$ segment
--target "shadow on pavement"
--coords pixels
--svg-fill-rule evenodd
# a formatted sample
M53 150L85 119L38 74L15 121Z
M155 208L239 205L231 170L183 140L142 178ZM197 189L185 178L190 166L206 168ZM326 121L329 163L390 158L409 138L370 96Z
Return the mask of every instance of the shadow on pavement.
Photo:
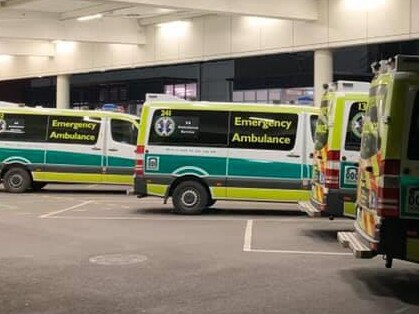
M333 243L331 242L337 243L337 233L343 231L352 231L352 229L338 228L334 226L332 227L336 228L334 230L328 229L308 229L302 230L300 231L301 235L317 240L325 242L328 242Z
M368 268L360 268L341 271L341 274L345 281L352 285L355 292L363 299L370 299L373 297L382 297L395 299L410 305L419 306L419 267L417 270L385 269L383 261L382 266L383 268L374 269ZM398 267L396 260L394 267Z

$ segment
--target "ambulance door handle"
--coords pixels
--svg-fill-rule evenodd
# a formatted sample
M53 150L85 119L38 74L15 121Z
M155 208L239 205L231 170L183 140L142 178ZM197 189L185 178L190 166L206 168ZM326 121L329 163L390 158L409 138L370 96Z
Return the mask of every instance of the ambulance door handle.
M346 161L347 160L346 156L342 156L342 161Z
M116 152L119 150L115 148L110 148L109 151L112 152Z
M320 160L323 158L321 157L323 156L319 155L318 154L317 159L321 159Z
M102 149L101 148L94 146L96 147L92 147L92 150L98 151Z
M359 167L359 163L357 162L358 163L354 163L355 168L356 167Z
M286 155L288 157L294 158L298 158L301 156L293 153L291 153Z
M403 174L408 175L410 174L410 169L408 168L404 168L403 170Z
M314 156L314 154L312 153L311 154L310 152L309 157L311 160Z

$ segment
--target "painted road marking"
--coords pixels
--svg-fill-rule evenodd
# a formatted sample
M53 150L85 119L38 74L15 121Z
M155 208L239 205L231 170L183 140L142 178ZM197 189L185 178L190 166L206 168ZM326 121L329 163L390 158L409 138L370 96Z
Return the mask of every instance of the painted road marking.
M308 251L286 250L278 250L256 249L252 249L251 243L252 245L253 225L253 220L247 220L244 237L243 246L243 252L269 253L293 254L308 255L317 255L340 256L348 256L353 255L352 253L334 252L312 251Z
M93 201L89 200L91 201L86 201L70 207L59 210L52 212L39 216L39 218L49 218L54 215L68 211L84 206L93 202Z
M60 219L87 220L137 220L160 221L246 221L250 219L246 218L221 218L213 217L215 218L207 217L191 217L187 216L181 217L176 217L175 215L171 217L157 217L135 216L76 216L68 215L62 216L51 214L48 218ZM279 218L270 218L272 219L264 218L254 218L252 219L261 222L272 222L297 223L297 222L310 223L311 224L316 222L311 218L304 219L297 219L287 218L283 219ZM335 221L335 223L347 223L347 221L340 221L342 222ZM173 214L168 213L169 216ZM315 220L318 222L321 220Z
M273 250L255 249L251 249L250 252L263 253L273 253L292 254L312 255L320 255L339 256L353 256L353 254L352 253L334 252L311 251L303 251L283 250Z
M244 239L243 251L247 252L251 251L252 236L253 226L253 220L247 220Z

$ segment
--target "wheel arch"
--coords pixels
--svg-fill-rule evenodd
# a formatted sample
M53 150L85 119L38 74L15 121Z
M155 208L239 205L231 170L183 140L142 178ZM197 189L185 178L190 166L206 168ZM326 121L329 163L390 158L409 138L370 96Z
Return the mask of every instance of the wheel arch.
M31 177L32 181L33 180L33 176L32 173L27 164L18 162L10 162L12 163L7 163L3 164L0 168L0 178L3 179L5 174L11 169L14 168L19 168L23 169L27 171Z
M165 202L166 202L168 198L172 196L175 189L180 183L187 181L195 181L199 183L206 189L208 194L211 199L213 199L213 196L211 190L207 181L203 178L196 175L189 174L187 175L181 176L176 178L170 185L166 192L165 198Z

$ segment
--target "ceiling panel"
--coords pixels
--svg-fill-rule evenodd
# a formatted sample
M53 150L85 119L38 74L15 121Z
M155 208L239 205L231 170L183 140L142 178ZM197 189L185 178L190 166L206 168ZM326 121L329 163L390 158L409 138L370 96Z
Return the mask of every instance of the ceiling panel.
M60 13L88 7L97 4L97 2L90 1L86 0L33 0L21 4L17 4L12 6L13 9L17 9L21 10L30 11L48 12L55 13Z

